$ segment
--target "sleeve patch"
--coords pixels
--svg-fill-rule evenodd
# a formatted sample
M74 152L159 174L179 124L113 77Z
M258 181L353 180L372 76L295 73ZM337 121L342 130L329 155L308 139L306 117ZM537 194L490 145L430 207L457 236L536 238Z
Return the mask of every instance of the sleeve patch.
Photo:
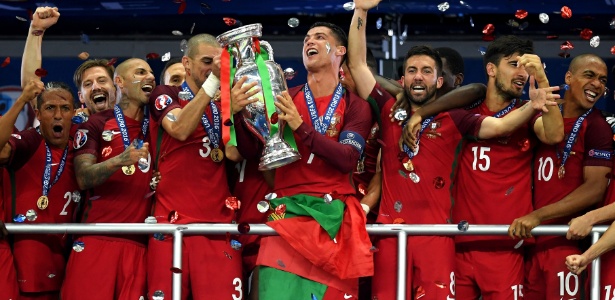
M158 96L155 101L155 108L158 110L162 110L172 103L172 99L169 95L163 94L162 94Z
M87 130L81 129L79 129L75 134L73 142L73 145L74 149L79 149L83 147L86 144L87 140Z
M359 153L362 153L363 149L365 145L365 141L363 137L357 133L350 131L343 131L340 135L339 141L341 144L345 144L353 146Z
M602 159L606 160L610 160L612 156L612 154L610 151L602 150L592 149L588 151L588 156L594 158Z

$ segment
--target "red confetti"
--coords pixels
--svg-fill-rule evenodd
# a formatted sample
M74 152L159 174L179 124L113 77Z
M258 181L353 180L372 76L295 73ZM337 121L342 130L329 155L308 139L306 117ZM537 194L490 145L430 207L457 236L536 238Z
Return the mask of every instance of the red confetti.
M416 287L415 296L414 300L418 300L425 296L426 293L423 287L421 286Z
M560 47L560 49L565 51L574 49L574 48L573 44L569 41L565 41L567 42L562 43Z
M286 206L285 204L281 204L276 207L275 212L276 214L281 215L285 213L286 211Z
M103 157L108 157L112 152L112 147L110 146L106 146L108 147L103 148L102 153L101 153Z
M567 19L571 18L572 14L572 10L567 6L563 6L561 9L561 14L562 18Z
M46 76L47 76L48 72L44 69L42 68L40 68L35 70L35 75L42 78Z
M495 29L494 25L492 24L488 24L483 28L482 33L486 35L492 35Z
M242 223L238 224L238 231L243 234L247 234L250 230L250 225L247 223Z
M173 273L177 274L181 274L183 271L179 268L175 267L171 267L170 270Z
M593 35L593 31L587 28L584 28L580 33L580 37L585 40L590 40Z
M396 218L395 220L394 218L393 224L403 224L405 223L404 219L400 218Z
M112 58L108 61L107 65L109 66L113 66L117 61L117 58Z
M367 191L367 189L365 185L365 184L362 183L358 185L358 190L360 194L365 195L366 195Z
M233 125L233 123L230 119L226 119L223 123L224 126L229 126L229 127Z
M236 20L232 18L226 17L224 17L223 20L224 21L226 25L231 26L235 25L236 24Z
M340 199L340 196L338 192L334 190L330 195L331 195L332 199Z
M146 56L146 59L151 60L159 58L161 56L157 53L153 52L152 53L148 53Z
M228 197L225 201L225 203L226 207L234 211L240 209L241 203L237 198L238 197Z
M0 67L3 68L9 65L11 61L10 57L6 57L4 61L2 63Z
M279 113L275 112L271 115L270 120L270 122L273 124L277 124L278 120L278 114Z
M557 39L560 37L557 35L549 35L545 38L550 39Z
M521 147L521 151L524 152L528 151L530 148L530 142L527 138L519 142L519 146Z
M519 19L524 19L526 16L527 18L528 12L525 10L517 10L515 14L515 17Z
M610 50L611 54L615 55L615 46L613 46Z
M174 210L170 212L168 217L168 221L171 223L175 223L178 219L179 218L179 214Z
M567 58L570 57L570 54L566 51L562 52L561 52L557 55L563 58Z
M438 176L439 177L434 178L433 183L433 184L436 189L440 189L444 187L445 183L444 179L443 178Z
M185 10L187 5L185 1L182 1L179 6L178 9L177 13L182 15Z
M483 35L482 39L484 40L482 41L486 41L489 42L494 40L495 38L495 36L493 35Z

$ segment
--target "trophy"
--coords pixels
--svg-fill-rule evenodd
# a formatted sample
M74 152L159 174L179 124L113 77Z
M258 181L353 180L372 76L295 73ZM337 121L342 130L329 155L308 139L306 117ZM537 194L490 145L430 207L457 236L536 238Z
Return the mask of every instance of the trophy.
M277 119L277 114L282 113L272 104L277 101L276 96L288 89L281 67L274 61L272 47L265 41L257 40L262 34L262 24L251 24L228 31L216 37L222 47L228 47L237 63L234 78L235 83L244 76L248 77L246 84L257 82L256 88L261 88L260 92L254 95L259 100L246 106L241 112L249 129L264 144L264 148L259 165L261 171L274 169L291 163L300 159L301 155L286 142L283 137L285 122ZM267 73L269 78L267 82L263 77L267 77ZM266 56L262 50L266 50ZM234 62L230 61L231 67Z

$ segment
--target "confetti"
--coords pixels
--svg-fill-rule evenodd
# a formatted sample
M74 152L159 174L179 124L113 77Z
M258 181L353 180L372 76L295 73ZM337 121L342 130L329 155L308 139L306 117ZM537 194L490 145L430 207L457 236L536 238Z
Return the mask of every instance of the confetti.
M153 52L146 54L146 59L149 60L157 59L161 56L157 53Z
M279 113L275 112L271 115L270 120L271 124L277 124L278 120L278 114Z
M82 52L78 54L78 58L82 60L87 60L89 57L90 56L88 52Z
M224 17L223 19L224 23L228 26L232 26L236 24L236 20L232 18L228 17Z
M348 2L343 5L343 9L347 11L351 11L355 9L355 3L353 2Z
M519 19L524 19L526 16L527 18L528 12L525 10L517 10L515 14L515 17Z
M185 1L182 1L179 6L178 9L177 13L179 14L183 14L184 10L185 11L187 4Z
M287 23L289 27L294 28L298 27L300 22L299 21L297 18L290 18Z
M590 39L590 46L594 48L598 47L600 43L600 38L599 36L595 36Z
M40 68L35 70L35 75L42 78L46 76L47 76L48 73L47 70L43 69L44 68Z
M570 19L572 15L572 10L567 6L563 6L561 9L561 14L562 18L566 19Z
M27 19L20 16L16 16L16 19L20 21L25 22L27 21Z
M562 43L560 47L560 49L565 51L574 49L574 48L573 44L569 41L565 41L567 42Z
M113 66L117 61L117 58L112 58L108 61L107 65L109 66Z
M170 52L166 52L161 58L161 61L165 62L170 60L171 56L171 53Z
M549 15L545 13L540 13L539 16L539 20L544 24L548 23L549 21Z
M284 69L284 76L286 80L292 80L296 75L296 73L294 69L289 67L289 68Z
M437 7L439 11L444 12L450 8L450 6L448 2L444 2L439 4L438 5Z
M173 29L172 34L176 36L180 36L184 34L180 31L178 30L174 30Z
M590 40L593 34L593 31L591 29L585 28L580 33L580 37L585 40Z
M0 67L3 68L9 65L11 61L10 57L7 56L2 63Z

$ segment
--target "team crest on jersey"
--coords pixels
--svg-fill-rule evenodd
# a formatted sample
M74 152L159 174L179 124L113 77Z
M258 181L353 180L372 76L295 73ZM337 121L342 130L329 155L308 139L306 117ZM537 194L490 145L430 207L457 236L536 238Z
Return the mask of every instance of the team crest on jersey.
M102 153L101 153L104 158L105 156L105 158L111 155L112 151L112 147L110 146L106 146L108 147L103 148Z
M157 97L155 101L155 106L157 110L162 110L172 103L172 98L169 96L165 94L162 94Z
M426 136L431 139L435 139L437 137L441 137L441 133L437 132L437 131L441 126L441 122L439 121L434 121L429 124L429 130L430 131L426 132Z
M87 141L87 131L82 129L79 129L75 134L73 144L74 149L79 149L85 145Z
M326 131L326 135L330 137L335 137L339 134L339 130L337 129L337 125L340 124L341 120L341 116L337 113L334 113L332 117L331 116L331 121L329 126L327 130Z
M21 135L17 134L11 134L11 136L17 139L21 139Z

